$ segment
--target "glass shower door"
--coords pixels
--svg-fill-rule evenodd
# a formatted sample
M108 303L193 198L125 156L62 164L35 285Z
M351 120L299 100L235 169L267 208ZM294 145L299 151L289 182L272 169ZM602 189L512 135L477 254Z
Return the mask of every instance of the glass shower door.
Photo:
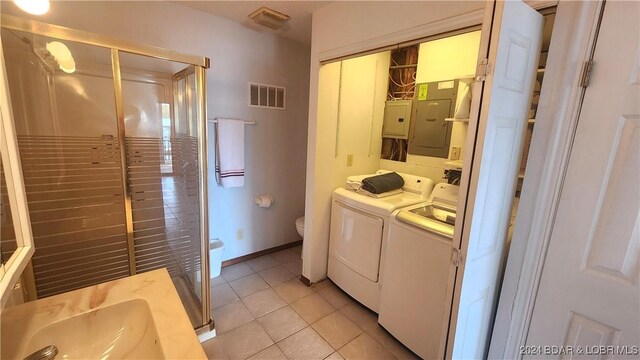
M173 62L128 53L120 52L119 59L122 87L123 111L126 145L126 164L132 213L132 240L134 245L136 272L142 272L160 268L167 268L181 297L194 326L202 322L202 299L200 196L198 145L199 140L196 96L195 67ZM185 81L177 80L182 74L191 74Z

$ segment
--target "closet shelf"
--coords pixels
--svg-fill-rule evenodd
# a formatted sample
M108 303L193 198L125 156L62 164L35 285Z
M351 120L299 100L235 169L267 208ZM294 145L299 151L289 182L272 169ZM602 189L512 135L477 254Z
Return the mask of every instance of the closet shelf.
M471 120L468 118L464 119L450 118L445 118L444 120L448 122L458 122L467 123ZM527 120L529 124L534 124L535 122L535 118L531 118Z
M470 119L468 118L464 119L450 118L445 118L445 121L450 122L459 122L468 123Z
M463 167L463 160L450 160L452 161L448 161L444 162L444 165L456 168L462 169Z
M417 64L408 64L404 65L396 65L388 67L391 69L400 69L411 68L415 68L419 65Z

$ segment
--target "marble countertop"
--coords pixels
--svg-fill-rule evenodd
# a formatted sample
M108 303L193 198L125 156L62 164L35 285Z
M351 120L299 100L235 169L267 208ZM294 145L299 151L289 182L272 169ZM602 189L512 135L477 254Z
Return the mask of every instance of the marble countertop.
M29 342L42 328L82 314L93 313L88 318L98 312L94 310L119 309L112 305L123 307L125 302L141 304L153 320L157 334L153 333L153 342L158 343L165 358L180 359L207 359L170 277L165 268L113 281L10 307L4 309L0 316L1 357L7 359L22 358L30 353ZM135 326L140 312L136 306L126 308L130 311L128 315L118 310L114 314L122 313L123 318ZM99 328L104 321L87 325L89 330ZM146 336L147 328L142 326L136 332ZM108 322L119 321L109 314ZM83 338L77 342L86 343L87 337Z

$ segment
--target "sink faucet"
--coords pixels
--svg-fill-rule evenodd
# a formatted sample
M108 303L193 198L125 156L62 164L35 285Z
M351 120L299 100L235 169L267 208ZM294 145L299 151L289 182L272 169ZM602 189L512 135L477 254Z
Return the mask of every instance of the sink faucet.
M50 360L55 359L55 358L58 353L58 348L54 345L49 345L38 350L23 359L26 360Z

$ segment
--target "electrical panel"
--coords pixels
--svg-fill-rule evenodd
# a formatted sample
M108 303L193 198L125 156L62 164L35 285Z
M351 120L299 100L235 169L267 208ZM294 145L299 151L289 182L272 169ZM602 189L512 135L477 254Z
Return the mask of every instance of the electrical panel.
M407 139L409 134L410 122L412 111L412 106L413 100L395 100L391 101L386 101L385 107L382 138Z
M455 106L459 80L446 81L417 84L417 96L414 101L414 116L410 128L410 135L408 145L408 153L418 155L444 158L448 158L452 127L452 122L445 120L448 118L452 118L455 110Z

